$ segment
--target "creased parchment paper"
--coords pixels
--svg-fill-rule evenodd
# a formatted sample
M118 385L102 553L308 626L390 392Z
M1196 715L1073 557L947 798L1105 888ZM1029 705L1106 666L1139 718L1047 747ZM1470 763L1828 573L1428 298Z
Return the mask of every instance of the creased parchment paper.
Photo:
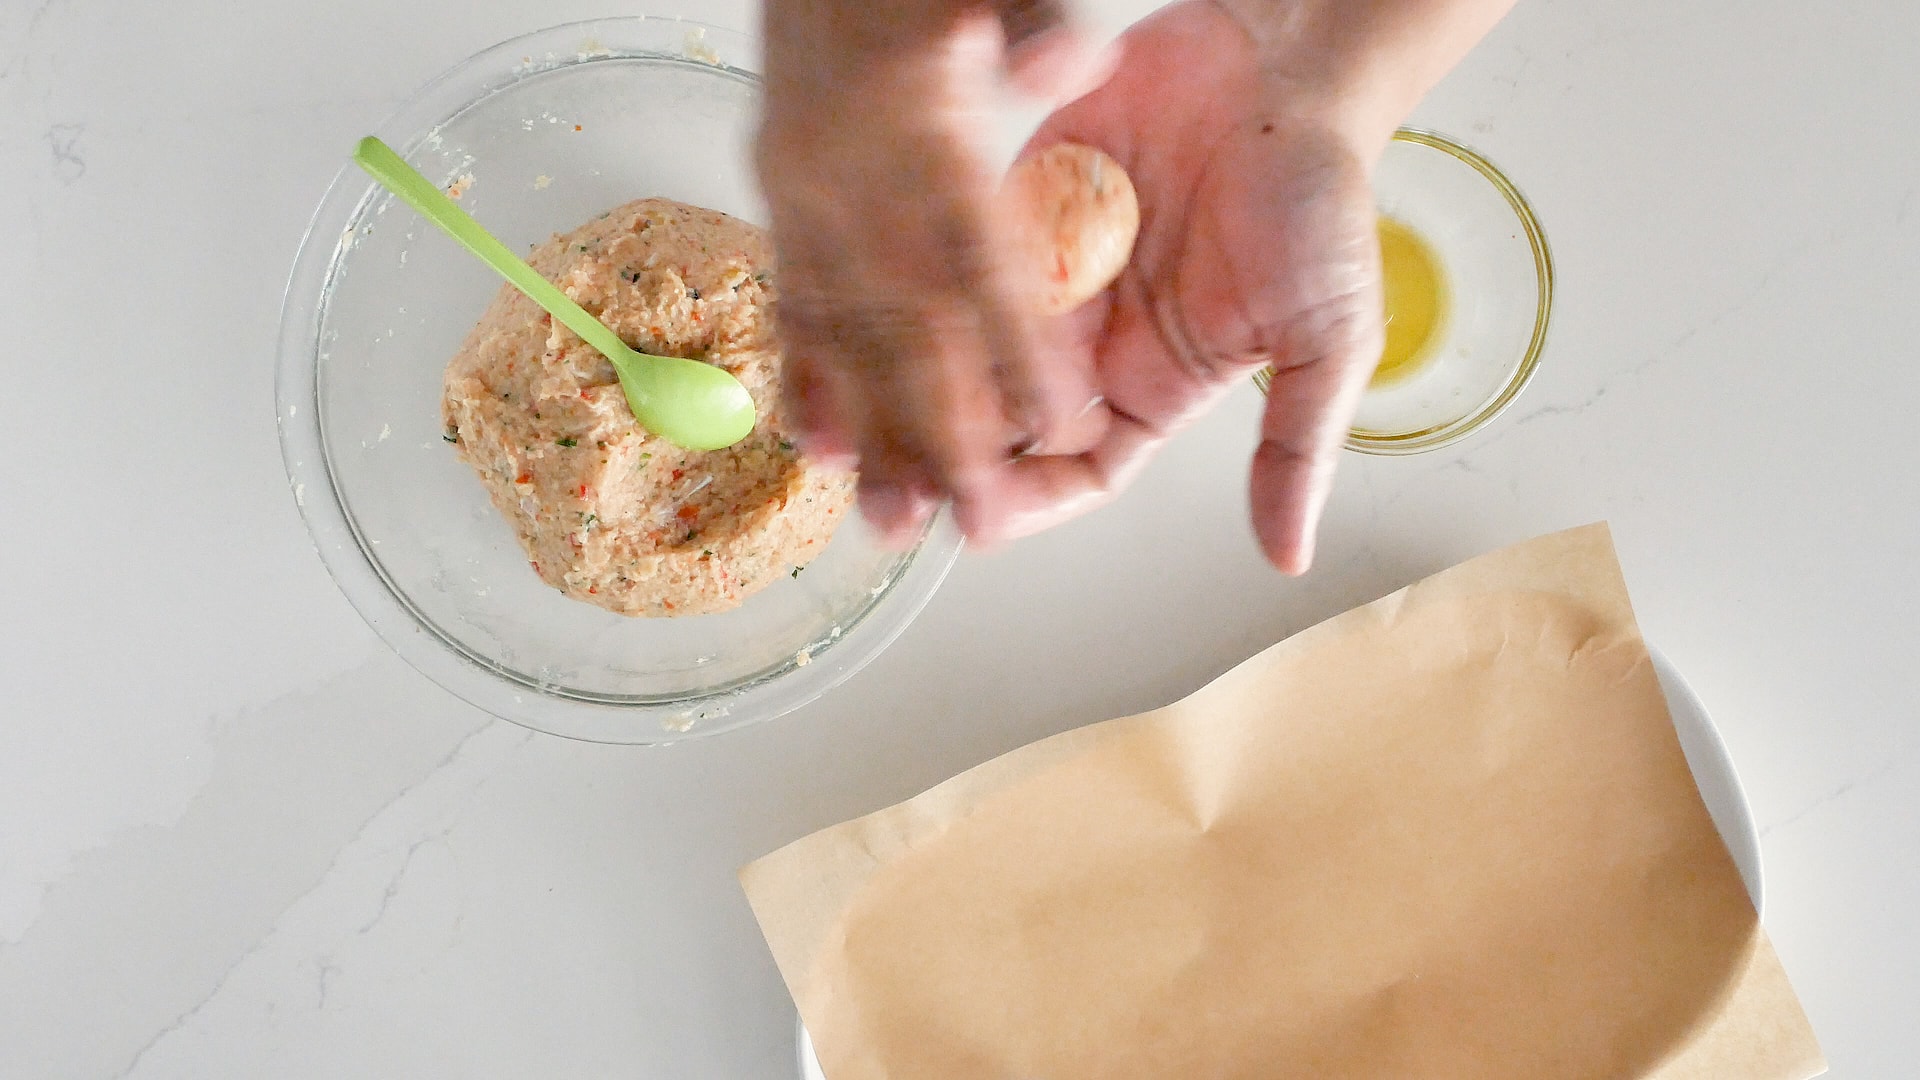
M1275 1078L1803 1080L1823 1070L1816 1044L1694 785L1634 619L1606 527L1590 525L1482 557L1279 643L1174 706L1050 737L967 772L905 803L805 838L743 869L741 881L831 1080L1269 1080Z

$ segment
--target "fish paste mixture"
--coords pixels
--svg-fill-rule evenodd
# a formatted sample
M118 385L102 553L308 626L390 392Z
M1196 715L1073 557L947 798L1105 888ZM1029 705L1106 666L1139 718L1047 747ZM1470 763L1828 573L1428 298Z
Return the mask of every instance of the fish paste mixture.
M729 216L661 198L625 204L535 249L528 262L639 351L704 360L734 373L753 398L760 419L747 439L722 451L685 451L646 431L634 420L611 363L513 288L504 286L446 369L443 411L447 434L513 526L538 576L569 596L632 616L674 616L725 611L820 554L853 503L855 476L810 465L782 432L779 402L781 359L773 334L772 250L764 230Z

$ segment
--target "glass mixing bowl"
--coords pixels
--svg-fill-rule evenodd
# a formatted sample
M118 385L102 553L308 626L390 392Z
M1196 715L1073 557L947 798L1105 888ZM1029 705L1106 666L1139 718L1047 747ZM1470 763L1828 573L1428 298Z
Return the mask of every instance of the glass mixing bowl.
M510 529L470 470L441 437L442 369L501 284L490 270L349 166L337 176L318 209L296 260L285 299L278 354L277 416L289 481L322 559L356 609L400 656L447 689L494 714L538 730L593 741L648 744L731 729L799 708L855 672L887 646L926 604L957 556L961 540L944 516L905 554L880 549L859 520L848 520L816 561L725 614L669 619L629 619L565 597L536 578ZM462 189L463 206L518 251L633 198L662 195L764 223L747 156L761 97L752 42L744 35L677 19L634 17L578 23L532 33L484 51L432 82L376 132L432 180Z

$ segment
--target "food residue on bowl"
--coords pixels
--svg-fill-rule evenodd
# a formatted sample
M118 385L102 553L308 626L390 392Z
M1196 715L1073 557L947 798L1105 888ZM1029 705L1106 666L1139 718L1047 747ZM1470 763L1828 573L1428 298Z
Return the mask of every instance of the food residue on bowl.
M683 54L689 58L718 67L722 62L718 53L706 40L706 31L704 27L694 27L687 31L683 44Z

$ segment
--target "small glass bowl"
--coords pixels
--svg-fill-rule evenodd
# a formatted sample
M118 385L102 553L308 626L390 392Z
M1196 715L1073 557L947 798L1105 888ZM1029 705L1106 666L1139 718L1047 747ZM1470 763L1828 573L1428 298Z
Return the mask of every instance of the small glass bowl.
M1428 359L1411 375L1383 387L1370 387L1362 399L1347 440L1348 449L1375 455L1412 455L1451 444L1480 429L1511 405L1535 374L1547 339L1555 281L1548 240L1525 196L1498 168L1478 153L1440 134L1416 129L1398 130L1376 171L1375 188L1380 212L1411 227L1433 246L1446 276L1452 304ZM1264 394L1270 383L1270 371L1261 370L1254 379Z
M675 619L630 619L566 598L534 576L516 539L467 465L442 440L440 406L444 366L501 285L492 272L348 165L334 181L313 219L293 269L283 309L276 390L283 453L291 485L320 555L348 599L395 652L448 690L503 718L549 733L605 743L658 743L735 728L798 708L854 673L887 646L919 612L952 566L961 542L943 517L906 554L882 550L856 516L805 570L766 589L732 612ZM532 33L484 51L428 85L377 132L431 179L449 185L464 179L463 205L505 242L522 250L635 197L660 195L764 222L747 155L761 100L753 42L743 35L678 19L632 16L578 23Z

